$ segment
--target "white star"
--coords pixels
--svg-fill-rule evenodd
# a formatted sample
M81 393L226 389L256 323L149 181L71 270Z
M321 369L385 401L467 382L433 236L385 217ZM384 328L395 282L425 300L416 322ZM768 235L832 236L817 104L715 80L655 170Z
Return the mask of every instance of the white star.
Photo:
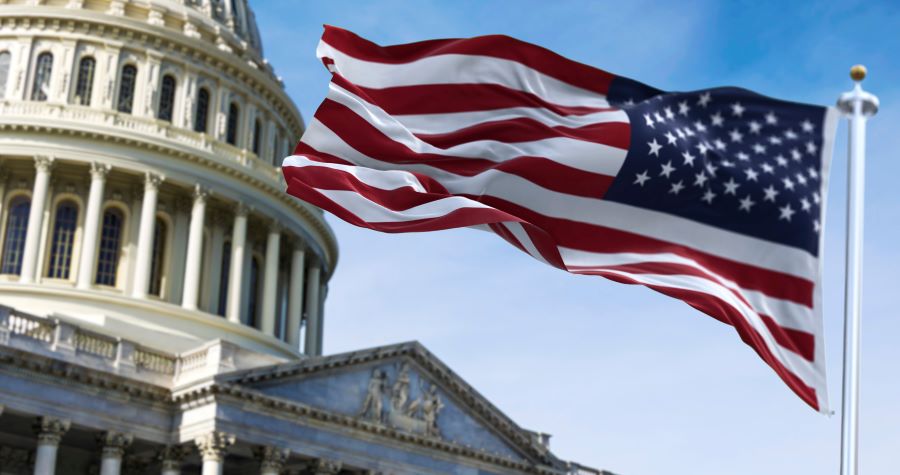
M730 106L732 110L732 114L737 117L741 117L745 110L745 108L746 107L742 106L738 101Z
M744 198L745 199L740 200L740 210L747 211L745 212L750 212L752 206L756 204L751 198L749 194Z
M768 139L769 142L774 145L777 145L782 143L782 139L780 137L774 136L770 136Z
M744 152L738 152L735 156L739 159L737 160L746 161L750 159L749 155Z
M728 182L724 183L725 188L725 194L730 194L735 195L736 191L739 186L740 185L736 182L735 182L733 178L730 178Z
M648 155L654 155L658 157L659 155L659 151L662 147L662 145L658 144L657 140L655 138L650 142L647 143L650 148Z
M791 208L792 207L788 204L783 207L779 207L780 212L780 216L779 219L783 219L789 221L790 221L792 216L796 212Z
M812 195L814 203L819 204L820 202L820 195L817 193L813 193Z
M765 115L765 120L767 124L769 124L773 125L777 124L778 120L774 113L770 111L769 113Z
M705 183L708 179L703 171L701 171L695 175L695 180L694 185L697 186L703 187Z
M818 178L818 174L815 168L813 167L809 167L808 170L808 174L811 180L812 179L816 179Z
M806 151L811 154L815 154L817 150L817 147L815 143L811 141L808 141L806 145Z
M671 131L668 131L665 135L669 145L673 145L677 143L677 139L674 134L673 135Z
M768 187L763 190L765 194L764 200L766 201L770 201L775 202L775 199L779 193L772 185L769 185Z
M661 123L665 121L665 118L657 111L658 112L654 112L653 116L655 120L657 123Z
M709 92L705 92L699 96L699 99L697 104L705 108L710 101L711 101L711 95Z
M648 113L644 114L644 116L646 121L646 125L652 128L655 128L653 119L652 119L650 114Z
M685 134L690 137L691 137L695 136L695 132L692 131L689 127L685 127L684 130Z
M747 178L748 181L758 181L758 172L757 172L751 168L747 168L745 171Z
M785 189L792 190L794 189L794 183L789 179L791 178L783 178L782 181L784 185Z
M709 149L709 147L703 142L699 142L696 146L699 151L700 155L705 155Z
M716 194L712 192L712 191L708 189L705 193L701 199L701 200L706 202L711 205L713 199L715 198Z
M784 133L785 138L788 139L792 140L797 138L799 136L791 129L787 129Z
M669 178L671 174L675 169L671 164L671 160L667 163L662 165L662 170L660 174L660 176L664 176L667 178Z
M766 151L766 147L758 143L757 143L752 146L754 152L758 154L764 154Z
M817 234L820 230L820 224L818 220L814 220L814 229Z
M734 167L735 163L731 161L725 160L724 160L720 162L721 166L728 168L730 168Z
M698 132L704 132L707 130L706 126L701 122L703 121L696 121L694 125Z
M715 176L715 174L718 169L718 167L714 165L710 162L708 162L705 167L711 176Z
M664 115L665 113L666 118L670 120L674 118L674 114L671 108L670 107L666 107L664 110Z
M728 133L732 142L741 142L743 137L743 133L742 135L737 129L734 129Z
M777 165L782 166L786 166L787 164L787 160L781 155L779 155L775 157L777 164Z
M792 149L790 152L793 160L797 161L801 161L800 160L802 156L800 152L796 149Z
M682 115L687 116L690 109L688 105L687 101L683 101L678 104L679 111L678 113Z
M717 112L709 117L713 126L722 126L723 124L723 118L719 112Z
M646 170L640 174L636 174L636 178L633 184L637 184L641 186L643 186L646 181L650 179L648 175Z
M675 194L677 195L684 187L682 181L678 181L680 182L674 183L672 184L669 193Z
M808 199L804 198L801 201L802 210L805 211L809 211L809 210L811 207L811 205Z
M714 141L715 148L718 150L725 150L726 148L726 143L721 140L717 138Z
M676 128L674 129L679 138L684 139L685 139L685 135L681 128Z
M761 166L764 172L767 173L772 174L774 170L774 168L768 163L763 163Z
M811 133L814 129L814 127L812 123L808 120L804 120L801 124L801 126L804 132Z
M624 106L629 107L634 105L634 100L631 98L630 98L624 102L623 105Z
M693 163L696 157L692 155L689 151L684 151L682 155L684 159L684 164L687 165L693 166Z
M751 133L755 134L759 134L759 133L761 129L761 124L760 124L756 121L750 121L748 124Z
M795 176L798 182L802 185L806 185L807 181L806 177L801 173L797 173Z

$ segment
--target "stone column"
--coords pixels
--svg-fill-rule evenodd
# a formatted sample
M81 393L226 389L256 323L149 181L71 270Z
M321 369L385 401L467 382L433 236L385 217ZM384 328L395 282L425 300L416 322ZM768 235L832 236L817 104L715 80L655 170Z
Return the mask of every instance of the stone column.
M157 457L161 465L161 475L180 475L182 460L185 454L184 448L177 446L167 446L160 451Z
M83 237L77 277L77 289L87 289L91 286L99 239L100 222L106 177L110 169L109 165L93 162L90 167L91 181L86 211Z
M217 432L212 432L194 439L202 458L203 462L202 469L202 475L223 475L224 461L228 447L234 444L236 440L234 435Z
M20 282L27 283L33 282L36 278L38 253L40 242L40 236L42 228L44 211L47 199L52 162L51 157L39 156L35 158L36 173L34 182L28 222L23 252Z
M197 310L200 291L200 275L203 250L202 245L206 203L209 191L196 184L194 192L194 199L192 209L188 242L182 304L183 308L191 310Z
M288 304L286 328L287 336L287 341L292 348L299 351L300 343L300 331L302 315L304 272L304 267L305 253L301 245L298 243L292 253L290 276L290 285L288 297Z
M34 471L34 475L54 475L58 448L60 442L63 436L70 428L70 421L45 416L38 418L33 427L38 436L38 443L35 458Z
M233 225L231 247L232 254L230 263L226 315L229 321L240 324L241 300L243 285L243 273L246 242L246 233L248 208L241 203L238 202Z
M119 475L122 467L122 461L125 451L131 444L133 439L131 435L113 431L109 431L98 435L98 442L102 448L100 475Z
M224 314L224 309L218 309L221 281L222 278L228 278L222 274L224 270L222 266L222 262L226 228L221 217L222 213L217 212L211 214L211 218L212 223L210 244L207 248L208 254L208 258L204 267L206 275L210 276L204 284L204 289L201 295L203 306L209 312L215 314Z
M319 319L319 305L320 277L321 271L319 265L311 265L307 271L306 304L306 313L307 325L305 339L305 353L310 356L322 355L322 351L318 337Z
M136 298L146 298L149 289L152 251L155 226L158 191L159 186L163 179L162 177L148 172L145 176L145 184L142 204L136 256L136 262L134 274L134 283L131 295Z
M270 228L268 235L267 242L264 273L262 307L261 318L262 316L261 331L266 334L273 336L275 335L278 280L278 269L280 250L280 241L281 231L280 227L277 223L273 223Z
M290 455L290 450L277 448L268 446L262 447L263 446L254 448L254 455L260 462L260 475L280 475Z

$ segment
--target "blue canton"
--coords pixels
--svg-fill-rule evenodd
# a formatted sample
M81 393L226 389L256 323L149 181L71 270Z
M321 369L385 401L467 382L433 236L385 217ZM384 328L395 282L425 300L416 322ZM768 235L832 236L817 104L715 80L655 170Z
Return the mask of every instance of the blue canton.
M720 228L809 251L814 256L818 255L822 204L823 130L827 108L777 100L738 88L721 88L682 93L663 92L624 78L615 78L609 94L610 102L627 113L631 126L630 145L626 160L604 199L675 215Z

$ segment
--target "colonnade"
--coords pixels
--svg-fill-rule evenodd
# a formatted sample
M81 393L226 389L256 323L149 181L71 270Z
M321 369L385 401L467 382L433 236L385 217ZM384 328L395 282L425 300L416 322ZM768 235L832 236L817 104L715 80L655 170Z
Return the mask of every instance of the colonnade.
M263 284L256 296L260 299L258 328L267 335L278 336L279 316L283 316L285 333L281 336L292 348L299 349L302 343L306 354L321 355L322 321L320 301L322 268L319 262L309 256L300 238L283 240L284 228L272 218L262 218L266 224L264 260L257 276ZM196 183L192 190L180 302L173 302L190 311L199 311L203 283L204 255L216 260L223 250L224 235L211 236L211 243L204 243L207 206L212 192L207 188ZM78 263L74 284L76 288L86 290L96 288L94 278L100 243L107 177L112 168L107 164L90 163L90 175L80 252L76 255ZM166 177L147 171L143 176L143 193L141 198L134 265L128 294L133 298L146 300L150 291L155 230L160 188ZM49 198L53 158L41 156L35 158L35 171L28 222L25 234L19 283L37 283L41 276L39 258L41 242L46 236L45 212ZM227 282L224 315L232 323L242 323L242 316L247 310L248 251L248 221L252 208L243 202L235 202L231 227L231 246ZM279 271L283 250L289 267L286 301L279 301ZM305 320L307 327L305 342L300 342L300 327ZM207 253L204 246L212 246L212 252ZM207 279L220 275L211 272Z

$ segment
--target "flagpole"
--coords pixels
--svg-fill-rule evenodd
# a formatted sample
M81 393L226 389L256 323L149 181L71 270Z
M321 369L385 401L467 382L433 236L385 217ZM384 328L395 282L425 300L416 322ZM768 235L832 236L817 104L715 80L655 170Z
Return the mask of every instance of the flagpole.
M861 81L866 77L866 67L856 64L850 74L855 83L853 90L842 94L837 104L842 113L849 117L848 209L846 253L845 303L843 373L842 426L841 449L841 475L858 475L858 437L860 349L863 232L865 172L865 131L866 119L877 112L879 104L877 97L862 90Z

